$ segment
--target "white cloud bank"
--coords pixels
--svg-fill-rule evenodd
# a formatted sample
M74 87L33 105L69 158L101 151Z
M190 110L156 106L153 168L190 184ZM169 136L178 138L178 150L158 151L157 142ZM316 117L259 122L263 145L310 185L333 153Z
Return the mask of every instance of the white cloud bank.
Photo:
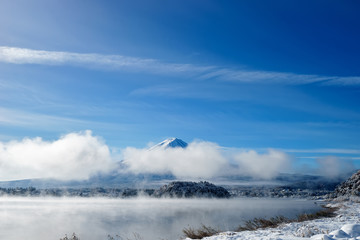
M327 156L320 158L316 159L316 161L319 167L318 168L318 174L329 178L335 178L340 176L344 174L348 174L352 172L355 168L355 167L352 161L348 159L340 159L339 157L333 156Z
M289 169L291 164L291 157L283 152L271 149L266 153L260 154L254 151L238 152L231 155L225 154L217 144L208 142L192 142L185 148L159 148L151 150L145 149L127 148L123 151L124 161L128 171L138 174L139 173L161 174L170 173L179 178L209 178L231 174L249 176L260 179L270 179L276 176L281 172Z
M216 176L223 167L227 165L227 160L222 156L219 146L213 143L207 142L192 142L185 148L159 148L150 150L146 149L139 149L128 147L123 152L126 166L128 166L128 170L134 173L147 173L160 174L169 173L173 174L177 177L182 178L188 177L193 178L210 178Z
M229 152L215 143L200 141L190 142L187 148L145 148L141 149L130 147L125 148L121 154L124 159L121 172L125 171L136 174L146 173L153 174L171 174L180 179L209 179L220 176L237 175L248 176L265 180L274 178L280 173L290 171L292 163L292 157L281 150L269 149L265 152L233 150ZM109 147L97 137L93 136L90 130L84 132L67 134L54 141L45 141L41 138L25 139L21 141L0 142L0 181L41 178L49 178L61 180L84 180L99 173L105 173L116 170L118 166L111 155ZM317 159L318 166L318 174L329 177L336 177L355 168L351 162L347 162L334 156Z
M236 154L234 158L238 165L240 173L251 176L256 178L265 179L270 179L276 176L281 172L289 170L291 166L291 157L284 152L272 149L269 149L266 153L260 154L253 150Z
M38 137L31 139L27 138L20 141L0 142L0 181L41 178L49 178L61 180L84 180L95 174L108 172L116 169L115 162L112 158L109 147L98 138L92 135L91 131L67 134L54 141L46 141ZM208 179L219 176L225 176L229 174L239 174L264 179L273 178L289 164L290 160L289 156L282 152L270 149L267 153L261 154L254 151L238 152L230 155L225 153L221 147L214 143L202 141L196 141L189 144L187 148L157 148L150 150L148 148L140 149L129 147L125 148L122 153L125 168L121 170L137 174L143 173L158 174L171 174L180 179L188 178L193 179Z
M45 141L40 138L28 139L24 139L21 141L13 141L5 143L0 142L0 180L4 181L9 180L40 178L50 178L62 180L81 180L89 178L92 175L101 172L106 172L113 169L113 163L108 146L102 142L99 138L92 136L91 130L80 133L71 133L66 135L55 141Z
M54 65L71 65L94 68L108 68L117 70L138 71L153 73L169 74L178 76L179 73L189 74L197 77L201 79L211 79L213 78L228 81L252 83L270 83L293 84L298 85L318 82L323 84L334 85L360 85L360 76L326 76L268 71L255 71L240 69L234 69L216 66L203 66L192 64L178 64L162 62L154 59L150 59L131 57L119 55L107 55L88 53L80 53L53 51L36 50L30 49L4 46L0 46L0 62L18 64L31 64Z

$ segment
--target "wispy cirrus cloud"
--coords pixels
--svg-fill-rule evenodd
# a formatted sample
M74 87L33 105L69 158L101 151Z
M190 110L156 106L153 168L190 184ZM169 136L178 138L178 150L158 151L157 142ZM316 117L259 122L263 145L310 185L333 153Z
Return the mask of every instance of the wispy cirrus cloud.
M28 112L0 107L0 125L19 126L37 126L41 127L45 126L49 127L54 127L61 122L62 123L74 125L74 124L81 125L85 124L86 121L75 119L63 117L54 116L50 115Z
M82 118L60 116L52 114L46 114L28 111L24 111L0 107L0 126L35 129L40 130L38 129L52 131L55 129L62 131L67 131L70 129L77 129L90 128L113 129L121 130L128 129L134 126L136 124L123 124L107 122L100 122L81 119Z
M282 151L290 153L318 153L335 154L360 154L360 150L356 149L350 149L326 148L322 148L320 149L282 149Z
M75 53L71 52L49 51L28 49L24 48L6 47L0 47L0 62L3 62L17 64L32 64L55 65L76 65L86 67L107 68L117 70L132 70L156 73L201 73L209 70L214 67L206 66L207 67L196 66L189 64L183 64L163 63L157 60L124 56L120 55L106 55L91 53Z
M0 62L18 64L32 64L55 65L72 65L93 68L105 68L113 70L128 71L138 71L156 74L166 74L171 75L184 74L193 76L199 79L217 79L225 81L229 81L251 83L262 83L299 85L313 83L319 83L329 85L360 85L360 76L325 76L310 74L301 74L270 71L236 69L218 66L205 66L193 64L170 63L164 62L154 59L141 58L118 55L108 55L89 53L80 53L53 51L35 50L31 49L2 46L0 49Z

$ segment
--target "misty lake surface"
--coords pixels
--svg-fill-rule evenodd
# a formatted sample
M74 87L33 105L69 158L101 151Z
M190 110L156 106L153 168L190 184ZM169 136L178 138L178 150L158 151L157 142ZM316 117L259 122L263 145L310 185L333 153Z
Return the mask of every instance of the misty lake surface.
M232 230L244 221L258 217L270 217L281 215L292 217L305 212L313 212L321 208L314 201L290 199L253 199L243 198L216 200L210 199L148 199L144 198L134 199L77 198L13 198L1 197L0 202L0 239L13 240L33 239L40 240L57 240L74 232L83 240L108 240L108 234L114 236L119 235L125 239L135 239L133 234L137 233L145 240L167 239L172 240L179 239L183 236L182 229L190 226L196 228L202 224L223 230Z

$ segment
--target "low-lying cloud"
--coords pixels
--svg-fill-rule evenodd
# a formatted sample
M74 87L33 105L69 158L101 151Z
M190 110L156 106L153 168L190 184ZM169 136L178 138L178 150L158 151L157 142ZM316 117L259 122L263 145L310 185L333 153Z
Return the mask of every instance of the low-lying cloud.
M227 161L221 153L220 148L217 144L208 142L192 142L185 148L158 148L150 150L148 149L139 149L128 147L123 152L125 163L129 171L135 173L146 173L159 174L170 173L180 178L188 177L193 178L208 178L216 176L219 172L219 170L227 165Z
M91 131L66 134L55 141L46 141L40 138L26 138L20 141L0 142L0 181L6 181L23 179L48 178L62 180L85 180L94 175L117 171L121 173L126 172L134 174L171 174L180 179L208 179L234 175L246 176L265 180L274 178L280 173L291 171L293 160L291 156L280 150L270 149L260 152L249 150L245 151L238 149L228 150L215 143L203 141L190 142L186 148L157 147L153 148L139 148L127 147L121 151L122 164L117 164L114 156L112 156L109 147L99 138L92 135ZM331 178L338 177L354 169L353 162L332 156L317 159L317 174Z
M266 179L270 179L278 175L280 172L289 170L291 166L291 157L285 153L278 150L270 149L265 153L260 154L253 150L248 151L239 153L234 156L235 161L238 163L239 172L245 175L248 175L257 178Z
M122 150L121 154L124 160L120 172L126 172L136 174L171 174L180 179L209 179L220 176L224 176L233 174L249 176L261 179L269 179L275 176L289 165L290 157L284 153L276 150L270 150L266 153L261 154L254 151L238 152L229 154L221 147L215 143L203 141L193 141L185 148L162 148L139 148L128 147ZM6 181L23 179L48 178L62 180L85 180L96 174L119 170L115 160L106 144L97 137L92 135L91 130L78 133L71 133L53 141L46 141L41 138L26 138L20 141L0 142L0 181Z
M283 152L271 149L268 152L261 154L254 151L244 151L232 154L225 154L221 147L214 143L208 142L192 142L185 148L158 148L150 150L146 149L126 148L123 152L125 165L128 171L137 174L141 173L160 174L165 174L169 173L174 175L179 178L209 178L231 174L249 176L260 179L270 179L278 175L278 173L289 169L291 164L291 157Z
M318 174L326 177L331 178L341 177L342 175L351 173L355 168L355 167L352 161L347 159L340 159L339 157L333 156L327 156L320 158L316 159L317 165L318 163Z
M108 146L97 137L93 136L90 130L79 133L71 133L63 136L59 139L54 141L44 141L42 138L24 139L22 141L0 142L0 180L13 180L22 179L45 178L50 178L62 180L79 180L88 179L91 175L112 170L113 164Z

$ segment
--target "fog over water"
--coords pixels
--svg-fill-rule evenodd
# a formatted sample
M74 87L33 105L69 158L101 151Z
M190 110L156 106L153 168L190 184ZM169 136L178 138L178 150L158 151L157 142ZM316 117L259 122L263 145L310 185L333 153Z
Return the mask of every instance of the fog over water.
M197 227L203 224L224 230L235 229L242 221L258 217L270 217L278 215L284 215L288 217L293 217L305 211L312 212L319 208L313 201L286 199L228 199L222 200L200 199L148 199L144 198L132 199L76 198L10 198L2 197L0 201L0 239L14 240L25 239L47 240L58 239L66 234L70 235L74 232L83 240L106 240L108 234L115 236L117 234L123 237L133 237L133 233L139 233L144 240L167 239L181 239L183 227Z

